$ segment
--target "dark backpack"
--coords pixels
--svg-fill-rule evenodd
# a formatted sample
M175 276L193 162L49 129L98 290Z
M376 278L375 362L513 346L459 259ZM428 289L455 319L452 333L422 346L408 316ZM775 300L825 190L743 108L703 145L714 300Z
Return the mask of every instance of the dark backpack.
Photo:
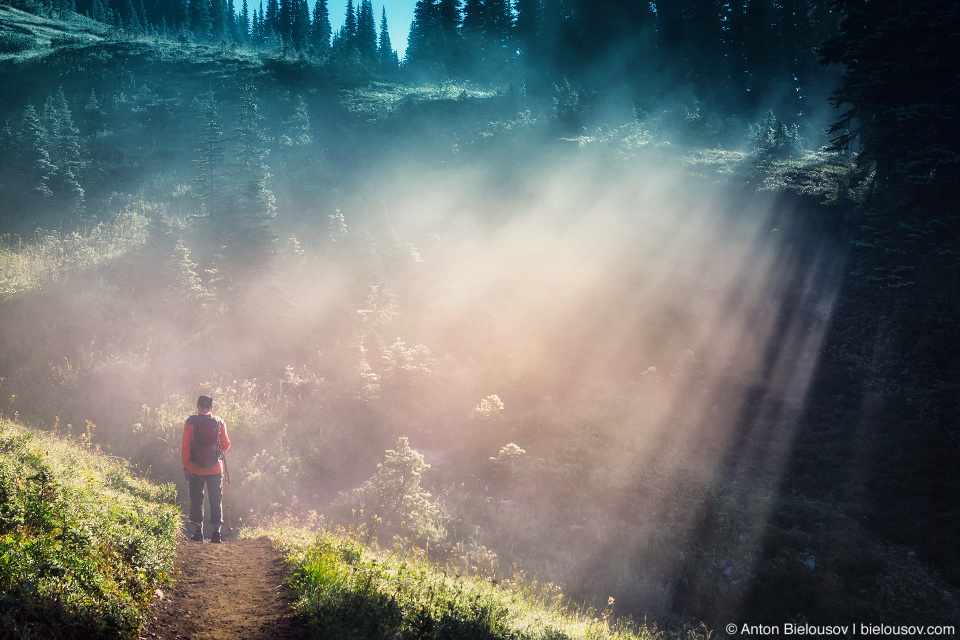
M216 465L221 455L220 430L223 423L219 418L209 415L198 414L188 418L187 423L193 425L194 437L189 460L204 468L209 468Z

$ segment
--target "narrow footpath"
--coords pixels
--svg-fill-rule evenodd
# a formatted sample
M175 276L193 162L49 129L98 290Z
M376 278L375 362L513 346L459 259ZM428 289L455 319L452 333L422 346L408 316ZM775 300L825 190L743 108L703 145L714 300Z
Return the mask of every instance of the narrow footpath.
M169 585L153 606L145 629L140 636L141 640L303 640L302 632L291 614L291 603L288 592L288 575L281 557L271 546L267 537L214 544L208 542L198 543L182 540L178 543L175 582Z

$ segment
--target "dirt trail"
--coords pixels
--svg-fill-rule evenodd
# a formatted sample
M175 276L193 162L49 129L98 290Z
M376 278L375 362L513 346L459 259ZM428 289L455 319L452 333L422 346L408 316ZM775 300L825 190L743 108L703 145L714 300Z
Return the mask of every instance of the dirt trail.
M273 550L267 538L217 543L178 542L175 582L164 590L162 599L155 604L140 640L300 640L303 636L297 624L291 617L291 604L287 590L287 573L279 554Z

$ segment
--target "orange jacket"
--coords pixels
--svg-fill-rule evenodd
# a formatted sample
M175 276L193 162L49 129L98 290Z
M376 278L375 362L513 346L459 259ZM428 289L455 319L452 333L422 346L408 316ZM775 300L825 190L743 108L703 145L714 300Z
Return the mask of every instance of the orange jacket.
M194 438L194 433L193 426L185 422L181 448L183 468L191 471L192 473L202 475L210 475L222 473L222 462L218 460L216 464L212 467L201 467L191 461L190 456ZM221 451L226 452L230 447L230 441L228 437L225 424L221 424L220 433ZM211 412L198 412L204 415L211 415Z

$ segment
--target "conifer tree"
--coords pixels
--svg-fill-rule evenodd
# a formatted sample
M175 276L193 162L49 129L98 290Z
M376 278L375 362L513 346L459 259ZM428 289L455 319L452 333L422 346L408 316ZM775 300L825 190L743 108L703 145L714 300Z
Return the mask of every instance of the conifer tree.
M440 27L438 8L433 0L418 0L415 6L413 19L411 24L406 55L406 67L419 73L437 73L439 56L442 39Z
M377 54L380 71L384 76L389 78L394 76L397 72L399 68L399 61L397 53L392 47L388 26L385 6L382 11L379 39Z
M440 34L438 45L440 61L447 71L453 71L458 65L458 58L462 44L460 34L460 29L462 18L460 0L437 0L437 16Z
M307 52L309 45L310 21L310 14L307 0L294 0L294 19L292 27L292 42L295 49L299 52Z
M316 0L313 13L310 42L315 56L322 59L329 58L331 50L331 41L332 31L327 4L327 0Z
M210 25L211 37L215 43L220 43L224 41L229 32L228 25L228 21L231 20L232 9L228 11L226 0L210 0Z
M125 28L132 33L139 33L141 30L141 24L132 0L127 0L123 12L123 23Z
M234 273L251 271L260 267L272 253L276 238L269 221L276 215L275 198L267 186L269 175L266 159L268 152L267 139L261 127L262 117L252 88L248 87L240 98L235 131L236 157L233 182L237 188L223 214L212 218L217 224L216 231L222 235L226 249L226 258Z
M190 0L190 23L191 29L195 37L202 40L210 39L212 24L209 5L207 0Z
M960 193L960 60L957 54L957 35L960 31L960 9L945 10L945 3L934 0L914 0L910 2L866 2L862 0L834 0L833 5L841 14L839 32L823 44L820 50L824 62L843 65L841 81L832 98L833 105L845 109L830 130L835 135L834 148L845 149L859 141L861 162L873 165L876 171L876 185L888 191L887 201L929 199L952 203Z
M165 291L167 300L175 307L178 318L183 321L198 318L202 304L206 298L206 293L202 285L202 281L197 272L198 265L191 259L189 249L180 238L177 242L169 259L167 268L168 276L168 284Z
M278 0L267 0L266 13L264 24L265 25L263 36L266 40L273 35L280 33L280 10Z
M305 146L311 144L311 129L308 109L306 101L302 94L297 93L293 99L293 114L287 122L288 128L288 135L291 146Z
M345 17L344 25L342 29L342 36L346 44L352 48L355 44L358 25L356 12L354 7L353 0L348 0Z
M220 194L224 154L224 144L221 123L216 103L212 95L208 95L200 104L201 116L200 136L197 143L196 150L197 158L194 162L196 167L195 186L195 194L200 203L201 210L209 213L218 209L217 200Z
M82 166L79 132L74 123L62 86L58 92L46 100L43 111L42 120L47 133L48 148L50 159L55 168L51 187L55 194L66 199L75 212L83 208L84 191L79 182L79 176Z
M239 37L239 41L242 45L249 41L251 28L248 2L247 0L243 0L237 23L237 33Z
M28 103L22 116L21 123L18 160L19 172L23 178L23 182L33 192L45 199L51 198L53 194L51 183L56 172L56 167L50 159L48 134L34 106Z
M279 27L277 32L284 44L289 45L292 41L292 37L294 9L293 6L296 0L279 0L279 8L278 21Z
M369 66L373 66L377 58L377 38L375 22L371 0L361 0L357 15L356 47L361 56L361 60Z

